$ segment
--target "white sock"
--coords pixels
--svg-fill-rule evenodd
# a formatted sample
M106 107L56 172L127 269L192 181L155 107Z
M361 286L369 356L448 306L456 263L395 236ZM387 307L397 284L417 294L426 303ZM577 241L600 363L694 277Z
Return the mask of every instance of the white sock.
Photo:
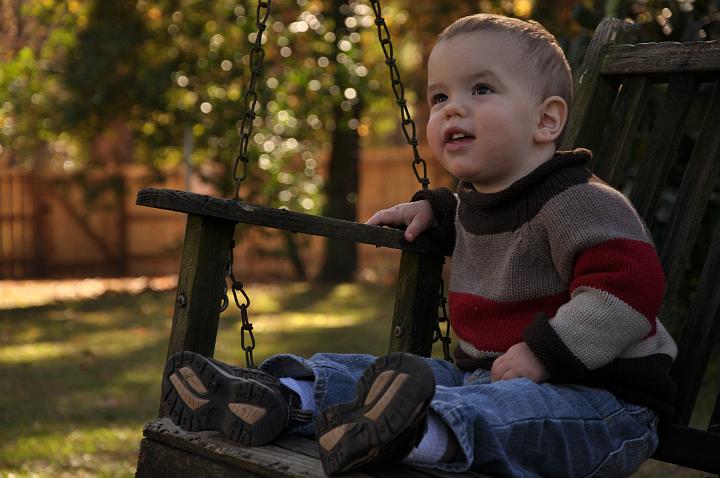
M314 412L315 408L315 403L313 397L314 393L314 380L299 380L289 377L280 377L280 382L298 394L300 398L302 409Z
M448 446L450 429L447 426L439 417L435 412L428 411L428 427L421 441L410 453L403 461L426 463L435 463L439 462L445 453Z

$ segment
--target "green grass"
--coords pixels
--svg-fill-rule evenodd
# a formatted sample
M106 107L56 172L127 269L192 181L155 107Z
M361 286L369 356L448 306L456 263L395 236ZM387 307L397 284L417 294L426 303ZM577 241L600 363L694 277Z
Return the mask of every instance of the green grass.
M156 416L159 398L160 376L164 363L175 295L171 292L146 292L138 294L107 294L96 299L50 303L45 305L0 309L0 476L30 477L89 476L133 476L143 424ZM391 288L369 285L311 286L307 284L291 284L283 287L262 286L248 288L252 300L250 315L258 344L254 359L258 362L275 353L290 352L308 355L315 351L383 353L387 347L393 292ZM242 364L245 356L240 348L240 322L238 313L231 309L222 316L215 357L231 363Z
M97 298L46 303L0 307L0 477L133 477L143 425L157 414L160 380L170 327L174 294L170 292L146 292L137 294L107 294ZM257 362L275 353L292 352L307 356L316 351L382 353L386 350L393 307L393 288L366 284L347 284L334 287L304 284L248 287L252 301L250 312L258 344L255 356ZM236 310L222 315L216 351L217 359L241 365L245 358L240 347L240 320ZM695 472L650 461L637 476L703 476ZM719 373L717 353L707 379L717 391ZM701 397L705 418L712 405L709 400Z

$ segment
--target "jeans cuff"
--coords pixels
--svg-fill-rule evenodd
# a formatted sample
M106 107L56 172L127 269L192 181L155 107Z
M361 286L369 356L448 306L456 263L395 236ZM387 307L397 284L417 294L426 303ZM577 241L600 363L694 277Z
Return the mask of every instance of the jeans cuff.
M449 429L456 439L460 449L456 460L452 462L447 462L425 463L406 460L405 463L420 467L436 469L443 471L454 472L464 472L469 470L472 464L473 450L473 437L467 435L467 427L463 418L457 414L455 409L444 409L441 402L432 401L430 407L441 419Z
M261 363L259 369L276 377L281 378L286 377L298 379L314 380L315 384L313 390L313 398L315 402L315 411L319 412L319 404L324 396L327 386L326 381L322 377L316 378L312 365L307 359L293 354L281 354L272 356ZM315 434L314 424L311 420L310 422L301 424L294 424L288 431L288 432L314 438Z

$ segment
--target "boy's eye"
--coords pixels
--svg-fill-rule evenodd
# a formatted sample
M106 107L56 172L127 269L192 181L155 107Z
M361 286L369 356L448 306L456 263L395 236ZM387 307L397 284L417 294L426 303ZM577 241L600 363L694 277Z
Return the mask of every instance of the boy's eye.
M436 94L431 97L431 105L434 105L438 103L446 101L447 97L445 94Z
M473 87L472 94L475 95L484 95L492 92L492 90L489 86L481 84Z

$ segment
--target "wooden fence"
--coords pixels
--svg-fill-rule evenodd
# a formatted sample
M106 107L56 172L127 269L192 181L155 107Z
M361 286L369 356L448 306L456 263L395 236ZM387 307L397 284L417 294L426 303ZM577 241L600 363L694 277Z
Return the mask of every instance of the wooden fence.
M163 273L178 265L177 254L183 229L182 220L154 211L142 211L134 206L134 190L144 184L140 170L128 169L116 174L101 173L93 174L81 181L71 176L34 172L17 169L0 171L0 279L14 279L60 277L143 275L156 271ZM173 173L167 182L166 187L179 187L178 175Z
M80 180L69 176L20 170L0 170L0 279L142 275L157 275L175 273L179 268L179 253L184 231L184 217L174 213L138 207L134 203L136 191L147 186L186 189L183 171L174 171L162 182L151 181L141 168L128 168L117 174L98 172ZM418 186L411 167L412 155L407 147L365 148L361 153L360 186L358 197L358 219L364 222L377 210L409 199ZM283 249L286 238L279 234L254 229L246 231L237 247L235 262L243 277L264 280L293 277L294 269L288 260L269 251ZM372 276L389 274L396 269L399 256L395 251L361 246L359 252L360 270ZM312 277L321 263L323 238L300 238L301 255ZM428 172L434 186L449 185L453 182L435 163L428 152L423 152L428 161ZM190 189L198 193L197 182Z

